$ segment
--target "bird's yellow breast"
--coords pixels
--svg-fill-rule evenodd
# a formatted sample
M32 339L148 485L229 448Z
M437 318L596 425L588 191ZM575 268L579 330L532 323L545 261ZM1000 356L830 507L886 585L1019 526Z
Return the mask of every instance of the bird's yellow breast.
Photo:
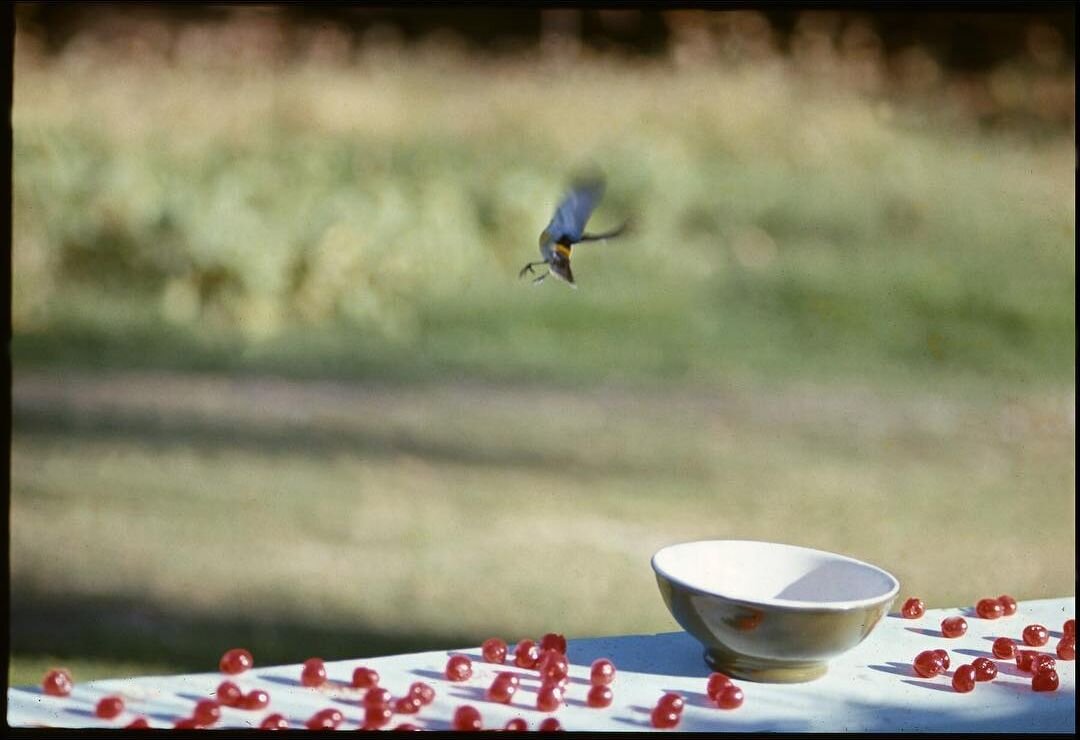
M555 247L557 253L565 258L569 258L571 254L572 248L569 246L562 244L556 244Z

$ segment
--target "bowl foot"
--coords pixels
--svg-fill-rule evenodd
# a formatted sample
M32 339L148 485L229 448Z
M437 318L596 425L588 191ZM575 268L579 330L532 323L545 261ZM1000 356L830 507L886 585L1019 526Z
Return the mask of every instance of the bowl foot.
M800 662L782 661L755 658L710 650L706 650L704 656L706 664L712 669L734 678L756 682L769 683L799 683L811 681L820 677L827 672L827 663L820 661L804 661Z

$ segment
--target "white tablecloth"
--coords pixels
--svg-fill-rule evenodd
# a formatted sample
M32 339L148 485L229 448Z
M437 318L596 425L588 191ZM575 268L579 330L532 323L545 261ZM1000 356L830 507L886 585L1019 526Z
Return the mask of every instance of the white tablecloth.
M872 732L877 731L1075 732L1075 662L1057 660L1060 689L1046 694L1031 691L1031 675L1020 672L1013 661L998 660L999 676L964 695L953 691L950 681L954 668L990 653L991 641L1002 634L1018 641L1026 624L1041 623L1051 631L1049 644L1036 650L1053 654L1064 621L1075 614L1075 597L1022 602L1016 615L995 620L977 619L970 608L932 610L916 621L889 615L860 646L832 662L826 676L805 684L772 685L738 681L746 696L743 706L734 710L717 709L705 696L707 669L700 645L684 632L570 640L567 651L571 666L566 705L552 715L535 710L537 675L525 669L484 663L478 647L326 663L329 679L349 684L354 668L364 665L379 671L380 685L401 696L413 681L424 680L436 689L436 701L414 716L395 715L388 729L405 720L430 729L448 729L455 708L467 702L480 710L485 728L501 728L512 717L522 717L533 730L545 716L555 716L566 730L650 730L649 712L663 692L676 691L687 699L678 731ZM178 718L190 715L197 700L208 698L225 675L212 673L77 682L70 697L45 696L39 686L8 688L8 723L13 726L119 727L141 714L154 727L171 727ZM318 710L337 707L346 718L340 729L356 730L362 720L358 689L312 689L299 685L300 665L261 667L255 654L256 668L231 678L245 691L258 687L270 693L270 706L258 712L224 708L218 727L253 727L271 713L282 713L298 729ZM591 661L609 657L617 666L613 704L607 709L591 709L585 703ZM941 647L950 653L952 670L934 679L919 678L910 663L921 650ZM521 687L509 706L487 701L483 694L496 673L505 670L522 674ZM474 674L466 683L450 683L442 677L447 658L457 652L473 658ZM126 712L111 721L93 716L97 700L113 693L125 698ZM965 615L969 628L964 638L946 639L938 631L942 617Z

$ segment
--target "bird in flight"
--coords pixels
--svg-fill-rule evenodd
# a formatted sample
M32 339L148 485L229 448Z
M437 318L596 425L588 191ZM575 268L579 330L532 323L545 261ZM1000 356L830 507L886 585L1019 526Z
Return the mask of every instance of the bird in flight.
M574 184L556 208L553 218L540 235L539 248L543 260L527 263L519 273L519 279L527 273L534 273L534 266L547 265L548 271L535 278L532 283L539 284L550 274L576 287L570 263L573 246L585 242L602 240L618 236L626 229L626 223L611 231L599 234L584 234L585 225L604 193L604 182L597 177Z

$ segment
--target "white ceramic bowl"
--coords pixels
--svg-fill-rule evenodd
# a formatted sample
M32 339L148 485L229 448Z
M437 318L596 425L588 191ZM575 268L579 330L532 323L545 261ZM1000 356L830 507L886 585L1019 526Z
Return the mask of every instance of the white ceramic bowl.
M879 567L842 555L785 544L740 540L710 540L676 544L660 549L651 560L663 599L677 622L704 645L706 662L714 669L739 678L771 682L809 681L827 671L827 660L861 643L887 612L899 590L899 580Z

